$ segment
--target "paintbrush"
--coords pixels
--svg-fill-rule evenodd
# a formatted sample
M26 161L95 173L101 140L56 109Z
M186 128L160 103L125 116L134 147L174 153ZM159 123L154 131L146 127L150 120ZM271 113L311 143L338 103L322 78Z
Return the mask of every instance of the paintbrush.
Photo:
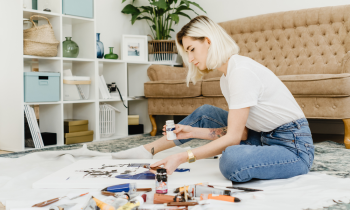
M85 193L85 194L78 195L74 194L69 194L66 196L56 198L45 201L34 205L31 207L44 207L48 205L52 204L62 199L67 197L68 198L71 200L85 195L89 193Z
M210 187L214 188L214 186L220 187L224 187L230 189L234 189L246 191L253 192L258 191L262 191L264 190L249 188L241 187L227 186L229 187L222 186L212 185L208 185L208 187Z

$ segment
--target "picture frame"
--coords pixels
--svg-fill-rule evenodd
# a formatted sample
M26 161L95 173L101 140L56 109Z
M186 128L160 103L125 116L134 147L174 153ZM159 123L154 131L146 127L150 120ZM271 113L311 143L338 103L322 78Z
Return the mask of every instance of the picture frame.
M122 40L121 59L127 61L144 62L148 62L148 40L146 35L123 35Z

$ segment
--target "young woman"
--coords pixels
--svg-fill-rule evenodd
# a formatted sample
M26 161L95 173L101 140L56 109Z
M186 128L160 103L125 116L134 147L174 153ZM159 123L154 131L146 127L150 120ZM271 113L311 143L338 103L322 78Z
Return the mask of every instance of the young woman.
M177 35L176 45L188 69L187 82L195 82L200 79L202 75L214 69L223 73L220 82L220 87L229 107L229 112L213 106L205 105L200 107L175 126L178 140L168 141L165 136L149 144L114 154L114 158L151 158L155 153L189 141L194 138L214 140L205 145L186 152L170 156L152 165L157 166L164 165L170 175L181 163L189 162L222 154L219 165L221 172L226 178L235 182L244 182L254 179L276 179L287 178L308 173L312 165L314 157L314 148L311 133L306 119L303 112L288 89L272 71L250 58L238 55L239 48L232 38L217 24L205 16L198 16L185 25Z

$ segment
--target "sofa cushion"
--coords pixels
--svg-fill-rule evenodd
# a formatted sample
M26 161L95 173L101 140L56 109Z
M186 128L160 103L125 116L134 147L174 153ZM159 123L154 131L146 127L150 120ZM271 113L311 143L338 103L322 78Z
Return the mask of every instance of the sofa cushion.
M202 82L202 95L205 96L223 96L220 86L220 77L215 77L217 78L204 79Z
M202 83L201 81L198 81L195 86L191 81L188 88L185 80L160 80L158 81L150 81L145 83L144 85L144 89L145 97L150 98L177 98L196 97L201 95L201 91Z
M278 76L291 92L295 96L314 96L331 97L350 96L350 73L344 73L342 74L315 74L293 75L286 75Z

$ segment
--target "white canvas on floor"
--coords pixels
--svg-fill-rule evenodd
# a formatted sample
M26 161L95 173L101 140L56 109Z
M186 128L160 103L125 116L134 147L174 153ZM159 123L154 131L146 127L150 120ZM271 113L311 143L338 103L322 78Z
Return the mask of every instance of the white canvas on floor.
M52 189L57 189L61 188L70 189L102 189L109 186L131 182L136 183L138 188L147 188L154 187L156 181L152 180L142 180L124 179L114 178L114 173L112 177L105 176L99 177L93 177L89 174L80 172L85 170L101 168L103 165L108 166L112 166L118 164L141 163L154 163L160 160L151 159L147 160L148 159L108 160L103 159L99 160L80 160L32 184L34 189L43 189L47 188ZM231 185L231 181L227 180L221 173L219 167L219 160L215 159L203 159L190 164L188 163L183 164L178 168L189 168L191 172L175 172L171 175L168 176L168 183L169 187L176 187L204 182L208 182L211 184L229 186ZM137 170L136 173L147 171L147 169L139 168L141 169L135 169L131 167L126 168L132 170ZM106 167L106 171L111 170ZM124 172L125 168L121 171Z

